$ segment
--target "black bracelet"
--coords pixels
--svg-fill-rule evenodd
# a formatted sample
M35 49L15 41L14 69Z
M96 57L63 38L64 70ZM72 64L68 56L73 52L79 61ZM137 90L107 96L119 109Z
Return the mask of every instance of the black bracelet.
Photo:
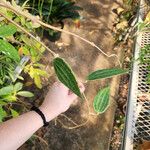
M44 124L43 126L45 127L48 126L49 123L47 122L45 117L43 113L40 109L35 106L34 106L30 109L33 111L34 111L40 115L43 121L43 125Z

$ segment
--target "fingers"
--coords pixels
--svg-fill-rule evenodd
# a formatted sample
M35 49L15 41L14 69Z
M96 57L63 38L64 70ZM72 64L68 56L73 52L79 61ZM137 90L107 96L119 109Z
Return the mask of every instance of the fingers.
M64 84L59 81L56 81L54 84L54 86L60 87L66 90L68 90L68 89Z
M56 86L60 86L64 89L63 90L68 92L68 95L70 95L74 93L72 91L67 88L69 87L67 87L59 81L58 81L53 84ZM85 90L85 87L83 83L82 82L78 82L78 85L81 92L82 94Z

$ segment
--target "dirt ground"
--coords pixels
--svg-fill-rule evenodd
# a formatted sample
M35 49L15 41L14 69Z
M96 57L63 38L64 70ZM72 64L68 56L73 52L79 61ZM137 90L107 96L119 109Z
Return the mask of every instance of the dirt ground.
M43 140L36 139L28 142L29 143L20 148L20 150L26 149L30 150L108 150L109 148L110 138L112 131L114 116L116 108L116 104L115 100L118 92L119 78L116 78L91 82L85 85L87 90L85 92L90 105L90 112L94 113L92 104L94 97L99 90L99 89L108 85L111 85L111 95L110 100L111 100L109 109L103 114L98 116L92 115L88 116L86 102L82 102L79 100L76 105L72 106L65 114L66 115L77 123L80 124L86 121L88 117L90 118L88 123L84 126L80 128L71 130L65 128L61 125L59 121L68 126L72 126L74 125L62 116L58 116L59 122L57 119L50 122L49 126L38 131L37 135L42 137L46 141L48 145L47 146ZM113 24L117 16L113 14L112 10L120 5L120 3L114 0L78 0L76 3L85 9L80 13L83 17L80 28L76 28L72 23L68 22L65 26L65 30L73 32L93 42L99 46L108 54L116 53L119 57L121 53L119 49L117 50L113 50L114 44L112 29L113 28ZM101 54L97 49L82 41L72 36L63 33L60 40L56 43L52 43L47 39L45 40L48 45L52 49L65 59L72 67L77 76L78 79L84 82L87 75L91 72L98 69L109 68L113 67L118 65L118 64L115 58L108 58ZM46 69L53 75L50 79L50 85L54 79L51 64L52 57L47 53L43 61L50 66ZM42 90L44 96L44 89L43 91Z

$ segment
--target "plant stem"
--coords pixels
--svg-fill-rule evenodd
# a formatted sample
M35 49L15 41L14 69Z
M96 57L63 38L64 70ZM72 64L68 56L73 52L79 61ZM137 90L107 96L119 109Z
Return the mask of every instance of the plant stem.
M85 126L89 121L90 109L88 101L84 93L83 92L83 96L86 102L86 103L88 110L87 109L88 113L88 117L86 121L80 124L78 124L76 123L66 116L63 117L65 117L70 121L74 123L72 124L76 125L71 127L67 126L66 126L63 122L62 123L60 119L57 119L57 120L64 128L72 130L72 129L76 129L80 127Z
M53 4L53 0L51 0L50 4L51 3L50 5L49 12L47 19L47 23L49 20L49 18L51 14Z
M76 123L70 118L63 114L61 114L59 115L64 117L75 125L77 126L79 124Z
M34 135L31 136L37 138L47 146L48 146L48 144L43 138L39 136L34 134Z
M32 14L34 10L35 0L33 0L32 7L33 5L32 10Z
M85 125L88 123L89 119L84 122L84 123L71 127L65 125L59 120L61 119L57 119L57 120L63 127L63 128L71 130L74 129L76 129Z

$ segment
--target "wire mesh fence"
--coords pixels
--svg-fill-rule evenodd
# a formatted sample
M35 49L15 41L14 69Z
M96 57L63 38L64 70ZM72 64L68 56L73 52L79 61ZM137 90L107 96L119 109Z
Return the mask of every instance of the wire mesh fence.
M150 84L147 83L147 77L150 73L150 71L147 69L150 64L146 63L142 64L138 61L140 51L144 46L149 44L150 46L150 31L146 31L148 32L139 33L136 40L135 45L134 59L133 70L130 81L130 86L128 102L126 117L126 124L124 133L124 137L123 141L122 150L138 150L138 145L140 145L144 140L149 141L150 141ZM142 0L140 4L139 15L138 21L141 22L149 8L146 3ZM145 59L150 59L150 51L149 54L145 56L144 60Z

